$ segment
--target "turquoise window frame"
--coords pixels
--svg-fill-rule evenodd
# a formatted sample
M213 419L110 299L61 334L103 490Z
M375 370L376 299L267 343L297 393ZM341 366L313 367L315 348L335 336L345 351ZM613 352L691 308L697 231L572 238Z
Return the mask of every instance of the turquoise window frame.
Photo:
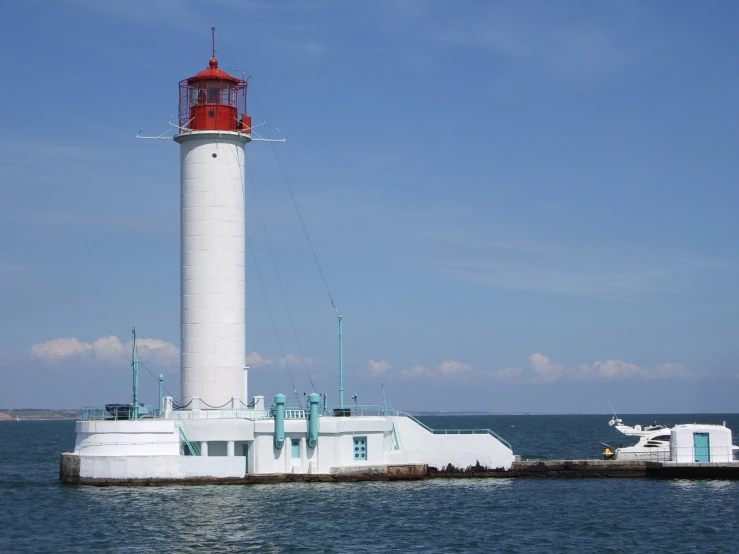
M294 459L298 459L301 457L300 454L300 439L291 439L291 457Z
M368 458L367 453L367 436L354 436L353 439L353 453L355 461L367 461Z

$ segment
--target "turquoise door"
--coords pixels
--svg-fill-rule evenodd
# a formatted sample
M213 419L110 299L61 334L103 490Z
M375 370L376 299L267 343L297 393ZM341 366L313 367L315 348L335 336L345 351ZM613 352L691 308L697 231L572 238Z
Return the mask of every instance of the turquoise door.
M709 433L694 433L694 458L695 462L710 462L710 448Z

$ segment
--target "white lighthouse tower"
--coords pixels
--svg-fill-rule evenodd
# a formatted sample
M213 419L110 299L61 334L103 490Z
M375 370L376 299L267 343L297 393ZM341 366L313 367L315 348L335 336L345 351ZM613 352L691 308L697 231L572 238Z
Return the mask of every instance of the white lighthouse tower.
M179 134L174 137L181 150L181 401L183 406L207 409L230 407L237 408L240 402L246 405L244 376L245 350L245 205L244 200L245 146L251 139L251 119L246 113L247 82L232 76L219 68L214 50L208 68L180 83L179 106Z

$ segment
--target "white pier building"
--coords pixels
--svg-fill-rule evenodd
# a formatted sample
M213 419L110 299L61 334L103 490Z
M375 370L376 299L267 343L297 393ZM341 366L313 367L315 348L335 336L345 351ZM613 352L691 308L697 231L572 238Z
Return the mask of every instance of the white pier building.
M265 401L264 395L248 398L245 359L245 147L252 139L251 119L246 113L247 82L221 70L215 57L211 58L208 69L180 82L178 134L173 137L181 151L181 395L179 404L171 397L161 398L158 409L146 409L137 402L138 360L134 359L134 398L131 404L86 410L84 420L77 422L74 452L62 454L60 475L64 482L97 484L171 482L238 482L252 476L309 475L398 475L422 466L441 468L478 466L509 469L514 459L510 445L489 429L431 430L407 414L397 412L387 405L330 408L316 392L291 405L281 393Z

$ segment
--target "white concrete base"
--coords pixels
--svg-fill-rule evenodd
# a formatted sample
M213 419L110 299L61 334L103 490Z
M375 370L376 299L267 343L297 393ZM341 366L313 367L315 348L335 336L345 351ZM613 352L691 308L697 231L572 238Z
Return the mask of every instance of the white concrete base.
M79 456L72 453L64 453L62 457L60 476L62 482L88 484L144 484L148 481L157 482L204 482L228 479L242 479L245 475L246 458L241 456L233 457L165 456Z
M62 456L62 473L71 476L66 482L100 482L162 480L242 479L247 476L292 475L335 475L339 467L342 474L373 474L380 468L395 466L426 466L444 470L449 464L461 470L479 464L488 468L510 469L514 457L511 449L489 434L434 434L408 416L368 416L338 417L322 416L319 421L318 442L314 449L308 446L306 419L285 420L285 442L280 449L274 447L274 419L253 420L240 418L186 419L149 419L134 421L90 421L77 423L77 439L74 453ZM199 445L201 456L183 456L183 433L193 443ZM362 449L362 456L356 456L358 443Z

